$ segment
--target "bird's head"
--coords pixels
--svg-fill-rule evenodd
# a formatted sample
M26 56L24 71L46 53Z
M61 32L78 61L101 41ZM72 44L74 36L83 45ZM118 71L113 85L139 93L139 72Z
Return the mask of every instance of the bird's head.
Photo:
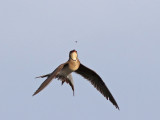
M75 62L78 58L78 55L76 50L71 50L73 51L70 51L69 55L70 59L74 60Z

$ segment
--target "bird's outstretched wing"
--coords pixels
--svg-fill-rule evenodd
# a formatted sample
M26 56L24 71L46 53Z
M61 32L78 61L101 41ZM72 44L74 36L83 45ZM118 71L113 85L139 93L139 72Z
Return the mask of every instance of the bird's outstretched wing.
M112 95L109 90L105 84L102 80L101 78L97 73L81 64L80 63L80 67L75 72L79 74L91 82L92 85L100 92L101 92L102 95L103 93L104 98L105 96L107 100L109 99L117 109L119 109L118 105Z
M48 77L40 86L35 92L33 95L34 96L35 95L45 88L52 80L53 79L55 78L58 73L62 70L64 66L68 64L67 62L65 63L60 65L50 74L49 74L42 76L37 77L39 78L40 77L44 78L42 77Z

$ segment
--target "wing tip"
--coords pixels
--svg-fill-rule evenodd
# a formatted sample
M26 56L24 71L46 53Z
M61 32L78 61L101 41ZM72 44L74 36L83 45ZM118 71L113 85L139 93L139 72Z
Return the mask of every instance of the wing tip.
M113 97L113 95L110 99L110 97L106 97L106 99L110 101L116 108L116 109L120 110L120 109L117 103Z
M116 103L112 103L116 108L116 109L120 110L120 109L117 103L115 102Z
M120 109L118 105L114 106L120 111Z
M31 96L34 96L40 92L41 91L35 91L33 95Z
M35 96L37 93L36 92L31 96Z

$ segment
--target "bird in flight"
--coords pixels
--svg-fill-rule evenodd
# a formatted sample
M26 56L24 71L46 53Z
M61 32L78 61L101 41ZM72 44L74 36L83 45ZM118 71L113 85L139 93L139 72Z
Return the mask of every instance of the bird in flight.
M74 94L74 86L73 79L71 73L74 72L81 75L82 76L86 79L102 94L107 100L109 99L112 104L118 109L119 109L119 107L111 93L99 75L94 71L80 63L79 58L78 60L78 55L76 50L71 50L69 54L69 60L66 62L60 65L51 73L37 77L35 78L42 78L47 77L47 78L40 86L35 92L33 95L33 96L37 94L42 90L55 78L56 78L62 81L62 85L65 82L69 84L71 87L73 91L73 96Z

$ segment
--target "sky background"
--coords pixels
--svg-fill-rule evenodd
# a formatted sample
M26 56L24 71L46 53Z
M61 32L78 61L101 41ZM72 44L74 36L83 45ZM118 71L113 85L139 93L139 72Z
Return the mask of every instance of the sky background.
M0 87L0 119L3 120L64 120L104 120L108 119L113 120L159 120L160 118L160 56L160 0L76 0L0 0L0 70L1 74ZM67 83L62 86L59 80L54 80L41 92L32 98L32 95L39 86L45 79L36 79L34 77L52 72L58 65L67 61L69 53L73 49L77 49L81 63L94 70L100 75L108 87L120 107L120 112L108 101L86 80L79 75L73 73L75 88L75 96L73 97L71 88ZM77 45L74 41L78 41Z

